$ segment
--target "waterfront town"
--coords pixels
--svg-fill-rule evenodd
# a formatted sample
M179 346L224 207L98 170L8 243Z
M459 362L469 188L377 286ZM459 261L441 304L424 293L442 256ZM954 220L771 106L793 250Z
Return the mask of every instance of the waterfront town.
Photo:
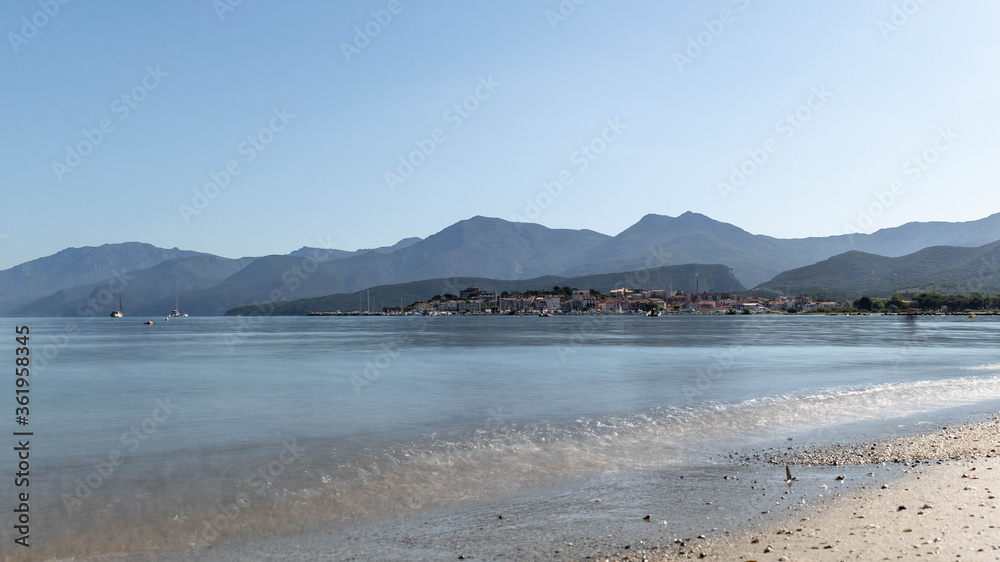
M693 292L662 289L656 290L634 290L625 288L613 289L606 295L594 290L581 290L568 287L555 287L550 291L502 292L488 291L472 286L460 291L459 295L450 294L436 295L430 299L402 307L384 307L381 312L371 314L635 314L659 315L664 314L756 314L774 312L814 312L841 311L846 303L831 301L816 302L811 297L765 299L730 293ZM312 313L316 315L361 313L333 313Z
M815 302L810 298L766 300L738 294L678 291L674 290L633 290L625 288L615 289L605 295L593 290L581 290L555 286L552 291L504 292L488 292L472 285L456 295L442 295L423 302L414 303L410 309L415 312L460 313L483 313L618 314L706 313L711 314L750 314L794 310L809 311L821 308L838 309L844 305L838 302Z

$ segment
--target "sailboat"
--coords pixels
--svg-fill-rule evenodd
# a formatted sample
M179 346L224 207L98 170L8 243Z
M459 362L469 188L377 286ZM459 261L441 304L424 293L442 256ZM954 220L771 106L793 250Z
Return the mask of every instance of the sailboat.
M179 313L179 277L175 277L175 308L170 313L166 315L167 318L172 317L186 317L189 315Z
M123 318L123 310L121 298L121 292L119 292L118 299L118 308L110 313L110 317L117 318Z

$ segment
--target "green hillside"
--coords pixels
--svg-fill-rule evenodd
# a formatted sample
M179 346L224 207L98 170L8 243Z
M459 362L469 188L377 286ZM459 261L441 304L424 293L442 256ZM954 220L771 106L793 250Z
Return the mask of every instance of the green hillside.
M846 252L812 265L787 271L758 286L755 290L787 295L823 295L829 298L851 299L866 295L874 297L889 297L893 292L914 293L933 291L945 294L960 294L976 292L987 294L1000 293L1000 241L974 248L946 246L930 247L902 257L887 257L855 251Z

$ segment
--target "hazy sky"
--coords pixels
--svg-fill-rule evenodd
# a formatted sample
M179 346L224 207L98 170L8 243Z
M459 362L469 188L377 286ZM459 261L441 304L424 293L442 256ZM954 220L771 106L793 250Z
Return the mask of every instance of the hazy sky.
M195 0L132 3L45 0L0 3L2 91L0 269L73 246L132 241L237 256L288 252L302 246L372 247L434 232L475 214L616 234L649 213L675 215L692 210L760 234L794 237L840 234L853 225L864 232L917 220L973 220L1000 211L997 169L1000 128L1000 2L915 0L628 2L590 0L478 2L383 0L362 2Z

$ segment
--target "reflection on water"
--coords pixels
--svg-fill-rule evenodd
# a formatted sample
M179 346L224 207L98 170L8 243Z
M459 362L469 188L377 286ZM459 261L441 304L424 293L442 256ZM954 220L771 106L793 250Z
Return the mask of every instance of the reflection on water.
M704 463L710 451L781 434L821 438L829 428L854 421L877 427L881 420L953 408L974 410L1000 398L995 340L1000 324L990 318L923 318L911 323L895 317L572 317L269 318L245 332L238 318L188 318L148 327L133 319L30 319L36 349L75 328L33 374L32 492L38 543L62 554L210 542L220 537L296 530L308 525L438 506L528 486L553 485L603 472ZM6 510L13 494L5 478L1 505ZM12 466L12 452L5 447L3 466Z

